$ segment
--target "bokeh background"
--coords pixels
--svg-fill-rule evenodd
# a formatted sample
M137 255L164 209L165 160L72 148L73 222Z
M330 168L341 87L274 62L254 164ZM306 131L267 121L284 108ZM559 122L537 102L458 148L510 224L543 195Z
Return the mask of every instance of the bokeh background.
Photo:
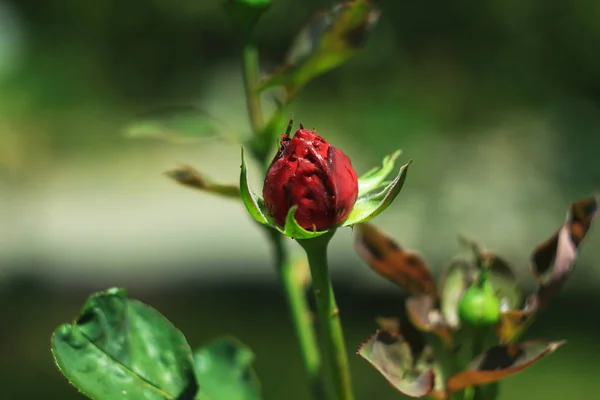
M158 103L195 103L245 134L248 126L240 74L239 47L217 0L114 0L82 1L0 0L0 378L2 399L83 399L54 368L49 348L53 328L74 318L89 293L112 286L126 286L132 296L153 305L185 332L193 348L223 333L232 333L254 349L265 399L308 399L299 356L281 292L272 268L268 245L239 204L181 187L163 176L165 170L185 162L224 182L236 182L239 171L239 147L213 140L183 147L159 141L125 139L121 131L132 117ZM348 63L308 84L291 107L297 122L314 127L351 157L359 173L366 171L394 148L403 148L402 160L415 160L403 192L388 212L374 221L404 244L422 252L436 271L458 251L457 233L473 236L511 260L529 291L533 288L527 260L532 248L562 224L568 203L596 191L600 177L600 2L589 0L526 1L504 0L411 1L377 0L382 16L365 49ZM597 399L599 362L600 234L592 230L571 281L527 336L568 340L568 344L537 366L504 382L501 399ZM374 316L402 315L403 292L371 273L354 255L350 229L336 236L330 259L350 352L375 330ZM332 0L276 0L257 30L264 72L272 70L282 59L294 35L315 10L330 8ZM351 364L358 400L402 398L365 361L354 355ZM260 177L255 175L252 183L258 190Z

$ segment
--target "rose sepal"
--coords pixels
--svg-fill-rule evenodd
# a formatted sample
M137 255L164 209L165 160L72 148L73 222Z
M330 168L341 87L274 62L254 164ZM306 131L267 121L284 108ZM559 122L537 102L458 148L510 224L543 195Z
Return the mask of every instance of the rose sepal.
M407 174L411 161L401 167L395 178L379 191L374 192L385 183L385 179L389 173L393 168L394 162L400 152L398 151L383 159L382 168L375 172L370 171L359 178L359 196L352 210L346 219L340 225L344 227L366 222L374 218L387 208L399 194L405 182Z
M323 235L336 228L335 226L329 229L320 231L316 231L316 229L311 231L305 229L299 225L295 217L298 206L294 205L289 210L286 218L286 222L285 226L283 230L279 227L275 226L276 229L285 235L292 238L297 239L310 239L318 237Z
M386 186L391 182L385 180L394 168L396 159L400 156L402 150L397 150L393 153L384 157L381 165L373 168L362 175L358 179L358 188L359 186L358 198L363 197L382 187Z
M260 197L253 192L248 183L247 167L244 155L244 148L242 145L241 152L241 162L240 185L240 192L242 200L247 210L255 221L263 225L274 226L274 221L270 218L263 201Z

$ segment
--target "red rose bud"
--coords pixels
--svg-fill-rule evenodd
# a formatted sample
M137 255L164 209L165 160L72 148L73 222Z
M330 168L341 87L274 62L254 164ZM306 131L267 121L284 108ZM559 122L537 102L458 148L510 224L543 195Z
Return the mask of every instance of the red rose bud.
M268 169L263 189L264 203L269 213L277 223L283 226L290 208L297 204L295 216L297 223L306 230L325 230L345 220L354 206L358 195L358 179L349 159L342 151L332 146L314 131L307 130L301 126L292 138L286 135L282 135L280 148Z

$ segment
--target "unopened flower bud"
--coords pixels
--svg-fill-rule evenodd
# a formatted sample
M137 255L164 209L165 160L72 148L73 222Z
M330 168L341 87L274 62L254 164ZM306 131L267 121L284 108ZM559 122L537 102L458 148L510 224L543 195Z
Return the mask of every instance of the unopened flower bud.
M284 134L281 140L281 145L267 172L263 190L264 203L269 213L279 225L285 225L286 216L291 207L298 206L295 215L296 222L306 230L325 230L345 220L354 206L358 195L358 179L350 160L342 151L332 146L314 131L305 129L301 127L292 138Z
M478 282L469 287L463 295L458 306L459 315L462 322L476 326L481 326L492 325L498 322L500 318L501 306L500 300L497 297L491 284L487 279L487 271L482 271Z

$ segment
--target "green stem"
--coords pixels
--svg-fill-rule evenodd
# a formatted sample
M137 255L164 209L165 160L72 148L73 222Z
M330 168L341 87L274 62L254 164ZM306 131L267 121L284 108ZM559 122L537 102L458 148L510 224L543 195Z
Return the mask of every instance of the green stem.
M299 345L303 362L308 378L310 390L314 399L323 400L327 398L326 391L321 372L321 357L312 321L309 305L304 292L305 286L303 281L299 279L294 267L296 267L291 261L284 245L284 237L278 232L271 228L267 228L273 246L276 262L276 266L282 286L286 295L290 314Z
M317 308L318 318L324 345L332 374L336 398L338 400L352 400L353 396L344 337L339 316L339 312L336 302L332 285L330 279L327 258L327 251L328 243L335 232L332 228L328 233L313 239L298 240L299 244L305 249L307 255L311 273L314 294Z
M428 343L432 348L442 376L445 381L461 370L458 364L456 358L446 346L442 339L437 334L431 333L426 333L425 335ZM448 394L447 400L461 400L465 399L465 394L464 390L459 392L454 392Z
M252 39L248 38L245 42L242 52L243 71L244 84L248 113L254 134L258 133L263 126L263 120L262 107L260 98L255 92L255 88L259 78L259 60L258 51Z
M474 359L483 353L485 348L486 342L490 333L489 328L485 327L478 328L473 328L473 334L471 346L471 358ZM498 381L490 384L475 387L473 400L495 400L498 395Z
M276 267L286 298L293 325L298 341L304 367L307 373L311 392L315 400L326 400L325 384L322 378L320 351L312 322L310 308L304 292L304 283L296 278L293 264L284 245L284 237L273 229L265 227L269 238L272 244ZM248 38L245 43L242 52L244 87L248 112L253 132L257 135L263 127L263 117L260 97L255 93L254 89L259 78L259 62L258 51L252 40ZM266 154L253 151L252 156L264 166L266 163Z
M489 330L488 327L479 328L477 327L473 327L473 334L471 348L471 358L473 359L483 353L486 339Z
M494 400L498 397L499 391L499 382L495 382L490 384L479 386L476 390L474 400Z

